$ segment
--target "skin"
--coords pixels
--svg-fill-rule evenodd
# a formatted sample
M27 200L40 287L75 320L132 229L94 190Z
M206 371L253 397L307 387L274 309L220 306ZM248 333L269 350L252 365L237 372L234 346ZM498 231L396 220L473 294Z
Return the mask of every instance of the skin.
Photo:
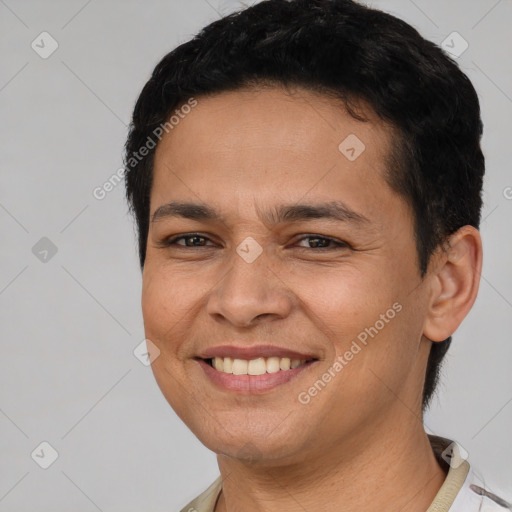
M411 208L384 181L385 160L393 131L366 107L367 123L354 120L337 100L302 89L263 88L239 90L200 98L192 112L161 140L156 151L149 214L170 201L184 201L210 205L222 214L222 222L166 217L150 223L146 260L143 273L142 306L146 336L161 350L151 367L166 400L201 442L216 454L224 486L215 511L374 511L377 502L381 511L425 512L442 484L446 475L435 459L422 424L421 400L425 370L431 342L442 341L454 332L476 299L482 255L479 231L467 225L452 236L445 251L440 248L433 257L426 278L420 279ZM290 381L262 394L243 394L214 387L195 358L203 349L224 344L247 345L270 344L315 354L319 361ZM322 218L272 224L258 215L280 204L327 203L338 199L370 221L361 225ZM307 405L297 398L325 374L364 329L374 325L397 302L403 307ZM367 147L355 161L349 161L337 147L349 134L355 134ZM241 258L235 249L250 235L264 250L252 264ZM166 238L200 232L200 238L165 247ZM335 244L320 240L327 250L315 247L315 237L330 237L350 245L337 248Z

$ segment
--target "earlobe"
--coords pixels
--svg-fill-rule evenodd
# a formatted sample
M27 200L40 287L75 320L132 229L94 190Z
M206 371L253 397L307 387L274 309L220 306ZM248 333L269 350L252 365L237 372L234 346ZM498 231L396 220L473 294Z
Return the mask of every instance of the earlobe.
M435 342L444 340L453 334L470 310L474 303L478 292L482 263L482 244L479 230L469 225L461 228L449 237L444 249L440 249L438 261L430 278L432 282L432 290L423 333L427 338Z

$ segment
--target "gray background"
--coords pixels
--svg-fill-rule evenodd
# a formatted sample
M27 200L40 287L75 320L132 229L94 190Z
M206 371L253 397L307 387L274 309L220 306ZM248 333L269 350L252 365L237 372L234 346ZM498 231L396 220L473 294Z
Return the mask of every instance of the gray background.
M1 71L0 76L0 228L1 232L0 305L1 344L0 375L0 511L177 511L218 476L215 456L199 443L171 410L154 381L151 370L136 358L132 352L144 338L140 308L141 285L133 226L127 213L122 182L100 201L91 194L122 166L121 155L131 111L137 96L157 61L177 44L190 38L205 24L234 9L239 3L213 0L161 1L69 1L0 0ZM424 421L430 431L459 441L490 488L512 496L512 445L509 441L512 423L512 245L511 238L512 190L511 160L512 68L512 0L414 0L376 0L370 4L393 13L417 27L424 36L439 44L455 30L470 44L458 60L480 94L485 126L484 146L487 162L482 231L485 253L480 292L475 306L455 336L445 365L440 393ZM49 442L60 455L48 469L42 469L30 456L43 440ZM30 45L46 30L60 45L51 56L43 60ZM38 253L47 248L49 238L58 252ZM40 460L50 455L42 450Z

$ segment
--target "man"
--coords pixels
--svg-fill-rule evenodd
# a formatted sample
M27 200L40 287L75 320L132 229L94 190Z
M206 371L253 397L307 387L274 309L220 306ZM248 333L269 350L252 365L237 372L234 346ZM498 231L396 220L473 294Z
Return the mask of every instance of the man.
M482 263L482 246L479 230L484 159L480 147L482 129L477 94L468 79L444 53L401 20L348 0L268 0L208 25L198 36L169 53L157 66L137 101L126 147L127 196L138 226L144 325L155 378L169 404L203 444L217 454L220 478L182 510L199 512L254 511L504 511L510 505L483 487L456 442L425 433L421 416L435 391L440 365L453 334L476 300Z

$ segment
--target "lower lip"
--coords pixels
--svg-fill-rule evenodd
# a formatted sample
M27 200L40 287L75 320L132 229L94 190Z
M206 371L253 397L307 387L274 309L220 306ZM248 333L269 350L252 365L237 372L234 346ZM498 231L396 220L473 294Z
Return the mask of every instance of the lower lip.
M204 360L200 359L198 361L205 374L219 387L226 390L240 392L246 394L253 394L262 393L273 389L293 379L306 370L317 361L310 361L294 369L283 370L273 373L267 373L260 375L236 375L222 372L215 369Z

